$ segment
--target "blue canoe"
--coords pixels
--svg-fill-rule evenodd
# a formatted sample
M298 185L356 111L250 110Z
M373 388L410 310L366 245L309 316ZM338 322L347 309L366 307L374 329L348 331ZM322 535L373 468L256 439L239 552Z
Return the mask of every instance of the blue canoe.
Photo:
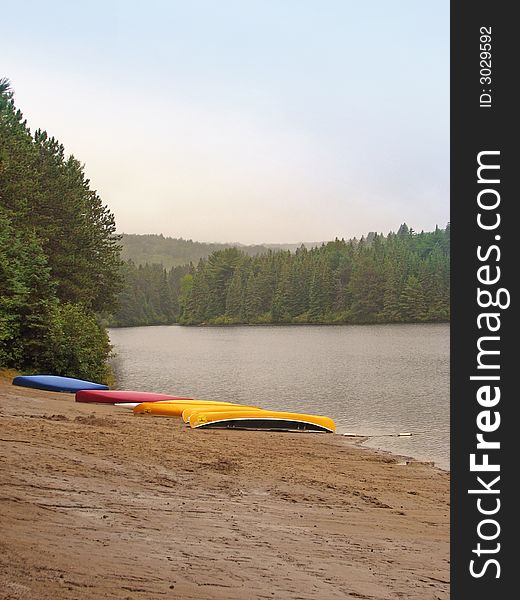
M19 386L32 388L50 391L74 393L81 390L109 390L108 386L101 384L73 378L49 375L34 375L30 376L18 376L13 379L12 384Z

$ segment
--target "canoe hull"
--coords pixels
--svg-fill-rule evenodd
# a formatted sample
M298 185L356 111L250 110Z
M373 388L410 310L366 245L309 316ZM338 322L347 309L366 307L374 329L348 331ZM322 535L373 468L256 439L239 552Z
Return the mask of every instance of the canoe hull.
M13 379L12 384L19 386L48 391L74 393L83 390L109 390L108 386L103 384L73 378L50 375L33 375L31 376L18 376Z
M252 410L263 410L255 406L233 405L223 405L221 406L217 405L211 407L211 412L225 412L244 411L245 409ZM182 413L182 418L185 423L189 424L191 416L196 413L203 412L208 412L208 407L203 405L198 405L187 407Z
M148 415L174 417L180 417L185 409L189 406L205 407L210 407L220 405L232 405L228 403L213 401L204 401L182 400L178 402L174 401L170 402L141 403L133 409L134 414L139 415Z
M254 417L246 419L242 418L230 418L220 421L215 421L208 423L199 424L194 428L217 429L234 429L257 430L276 431L297 432L301 431L318 432L328 432L332 434L333 430L311 422L286 419L267 418L263 419L260 417Z
M171 395L147 392L114 390L83 390L76 393L76 402L108 404L125 403L133 403L138 404L144 402L173 401L182 399L180 397Z
M335 432L336 427L333 420L324 416L272 411L258 409L252 410L221 412L201 411L193 414L190 418L190 427L195 428L221 428L254 429L285 431L308 431Z

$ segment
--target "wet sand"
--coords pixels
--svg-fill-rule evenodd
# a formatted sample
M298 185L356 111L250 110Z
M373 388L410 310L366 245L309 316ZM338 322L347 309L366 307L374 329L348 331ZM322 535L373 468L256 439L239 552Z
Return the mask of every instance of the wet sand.
M13 387L8 378L0 378L0 482L1 486L0 599L41 600L121 599L240 600L271 598L286 600L371 599L447 599L449 595L449 474L431 466L360 448L340 435L231 431L191 430L176 419L133 415L122 408L74 403L74 396Z

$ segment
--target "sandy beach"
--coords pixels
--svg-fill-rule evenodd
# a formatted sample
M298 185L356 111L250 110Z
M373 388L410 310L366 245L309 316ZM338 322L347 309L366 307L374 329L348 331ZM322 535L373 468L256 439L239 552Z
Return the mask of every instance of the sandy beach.
M292 600L373 599L447 599L449 595L449 474L433 467L359 447L341 435L230 431L190 430L178 419L138 416L117 407L77 404L73 396L14 387L6 377L0 380L0 480L1 486L0 599L117 599L240 600L271 598Z

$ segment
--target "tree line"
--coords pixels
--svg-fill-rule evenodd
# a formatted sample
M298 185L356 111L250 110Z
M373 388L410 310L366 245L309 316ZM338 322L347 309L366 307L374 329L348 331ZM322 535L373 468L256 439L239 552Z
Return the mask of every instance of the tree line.
M369 323L445 321L449 318L449 228L416 234L404 224L397 233L386 236L375 234L357 241L336 240L308 250L304 246L295 252L270 252L254 257L248 257L236 249L220 251L200 261L194 274L185 276L185 294L181 301L179 321L188 325L204 323L224 324L243 323Z
M126 264L125 287L119 298L120 307L110 323L116 325L137 325L179 323L186 325L208 324L315 323L376 323L449 321L450 227L417 234L404 223L398 231L385 236L373 233L360 240L336 240L311 249L302 246L296 252L271 250L253 257L236 248L219 250L200 260L195 268L192 264L166 270L161 264L135 266L131 261Z
M119 238L116 234L114 217L85 177L83 165L73 156L66 156L64 146L42 129L31 132L20 110L16 108L10 83L6 78L0 80L0 366L31 372L44 372L105 381L111 376L107 362L110 351L108 335L100 324L98 314L113 312L122 284Z

